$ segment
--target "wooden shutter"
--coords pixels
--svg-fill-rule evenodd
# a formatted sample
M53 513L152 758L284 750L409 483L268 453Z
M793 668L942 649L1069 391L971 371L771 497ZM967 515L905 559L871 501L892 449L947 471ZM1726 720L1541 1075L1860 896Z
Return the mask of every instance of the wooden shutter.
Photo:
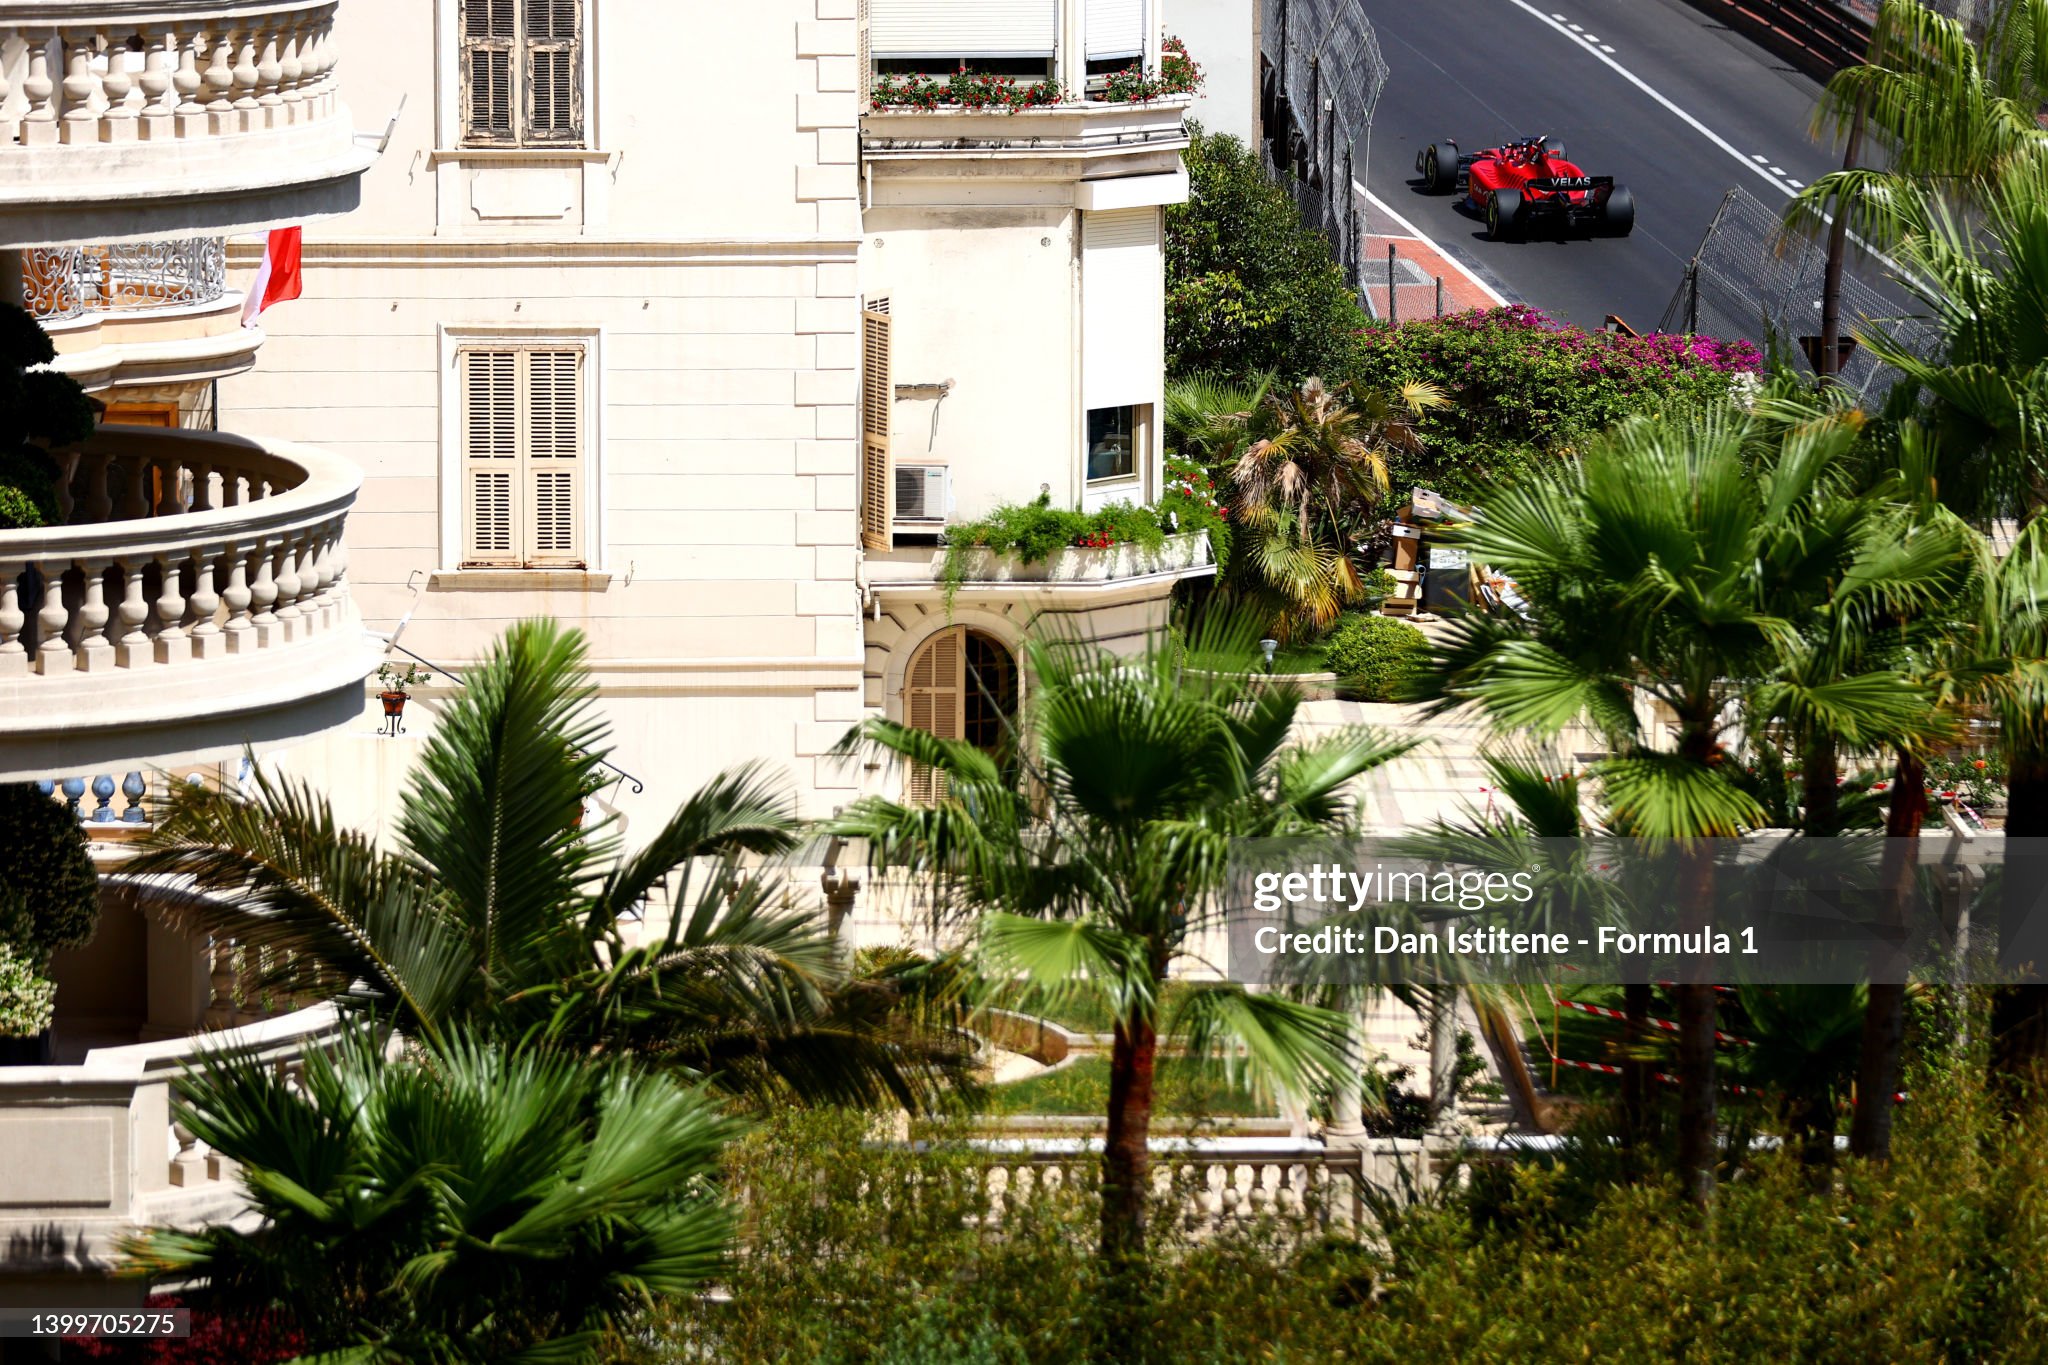
M516 492L519 478L519 454L516 374L518 353L511 350L464 349L459 356L462 400L461 428L463 477L464 545L462 561L465 565L513 566L519 563Z
M964 628L951 626L926 641L913 660L905 682L904 713L906 725L944 739L958 739L962 736L964 681ZM925 765L912 764L906 776L904 800L912 804L932 804L946 796L946 775Z
M861 405L862 447L861 532L863 545L875 551L891 548L891 524L893 516L893 474L890 443L891 417L894 399L891 359L892 338L888 299L870 300L862 312L862 372Z
M464 528L463 564L481 567L580 567L587 562L582 537L586 478L583 445L583 348L561 346L464 348L459 354L462 412Z
M464 143L513 145L519 139L514 122L513 61L517 38L513 0L462 0L462 74L464 93Z
M523 0L523 46L526 62L525 135L528 142L575 144L583 140L581 87L580 12L582 0Z
M580 538L583 475L582 460L581 388L582 354L581 348L534 349L521 353L527 369L525 380L527 427L525 481L527 502L525 562L538 566L581 566L584 562Z

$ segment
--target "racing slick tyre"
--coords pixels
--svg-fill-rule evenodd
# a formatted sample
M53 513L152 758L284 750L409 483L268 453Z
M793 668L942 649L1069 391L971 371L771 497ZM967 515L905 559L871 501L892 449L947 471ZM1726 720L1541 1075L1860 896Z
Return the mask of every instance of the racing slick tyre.
M1525 220L1521 191L1512 189L1499 189L1494 192L1489 202L1487 213L1488 236L1493 240L1519 241L1524 234Z
M1451 192L1455 187L1457 176L1457 156L1456 152L1433 143L1424 151L1421 171L1425 191L1438 194Z
M1603 235L1622 237L1628 236L1632 230L1635 218L1635 205L1631 191L1623 186L1615 186L1602 207L1600 230Z

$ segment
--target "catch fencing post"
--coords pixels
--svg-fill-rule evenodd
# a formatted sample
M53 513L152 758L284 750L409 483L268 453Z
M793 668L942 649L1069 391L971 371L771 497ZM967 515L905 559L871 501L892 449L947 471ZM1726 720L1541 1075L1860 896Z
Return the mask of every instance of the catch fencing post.
M1388 317L1390 322L1398 324L1397 284L1396 279L1396 245L1390 242L1388 247L1387 266L1387 274L1389 294L1388 307Z

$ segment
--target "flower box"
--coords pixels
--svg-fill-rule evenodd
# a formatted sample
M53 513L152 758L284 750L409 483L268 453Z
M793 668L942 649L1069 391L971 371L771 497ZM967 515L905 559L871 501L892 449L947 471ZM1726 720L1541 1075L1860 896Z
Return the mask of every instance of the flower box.
M1214 562L1206 530L1167 537L1155 551L1130 542L1105 548L1068 547L1038 562L1026 564L1012 555L977 549L968 552L961 581L980 583L1020 582L1071 583L1102 582L1198 568Z

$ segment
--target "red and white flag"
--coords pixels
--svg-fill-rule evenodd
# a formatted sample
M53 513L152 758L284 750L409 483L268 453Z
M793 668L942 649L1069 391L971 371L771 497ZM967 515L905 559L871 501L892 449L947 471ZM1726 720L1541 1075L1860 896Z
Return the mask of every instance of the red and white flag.
M260 314L273 303L300 298L302 290L301 261L301 228L294 226L269 232L264 256L248 289L241 320L243 327L255 327Z

